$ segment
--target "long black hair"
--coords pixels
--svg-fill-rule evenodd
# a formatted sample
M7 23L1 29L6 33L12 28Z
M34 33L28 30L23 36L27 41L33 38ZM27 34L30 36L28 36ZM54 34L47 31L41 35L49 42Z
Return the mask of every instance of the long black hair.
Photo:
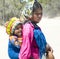
M35 1L33 5L32 13L36 11L37 9L41 9L42 11L42 5L36 0Z

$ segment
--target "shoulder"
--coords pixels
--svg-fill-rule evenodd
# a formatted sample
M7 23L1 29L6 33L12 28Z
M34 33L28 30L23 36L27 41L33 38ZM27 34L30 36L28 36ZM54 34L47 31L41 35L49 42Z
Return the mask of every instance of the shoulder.
M25 22L27 23L23 24L23 28L30 28L28 29L33 28L34 28L33 24L29 21L30 22Z
M27 35L27 33L30 33L32 27L31 26L29 23L25 23L23 26L23 34Z
M34 29L33 25L29 22L28 22L24 24L23 27L23 31L22 31L24 35L27 35L33 33L33 29Z

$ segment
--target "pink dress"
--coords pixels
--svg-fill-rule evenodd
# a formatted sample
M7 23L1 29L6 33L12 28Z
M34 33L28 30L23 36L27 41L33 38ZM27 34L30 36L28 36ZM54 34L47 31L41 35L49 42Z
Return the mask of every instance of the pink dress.
M33 27L32 23L27 23L23 25L23 41L20 51L19 55L19 59L30 59L31 55L34 59L39 59L40 58L39 55L39 51L35 41L33 38L33 33L34 25Z

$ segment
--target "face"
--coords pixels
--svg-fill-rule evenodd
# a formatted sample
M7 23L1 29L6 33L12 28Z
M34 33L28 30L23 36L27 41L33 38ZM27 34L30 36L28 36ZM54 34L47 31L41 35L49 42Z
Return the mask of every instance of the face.
M39 23L40 19L41 21L42 15L42 10L40 9L36 10L32 15L32 19L35 23Z
M14 34L15 34L19 37L23 36L22 35L22 25L18 25L17 27L16 25L16 28L14 32Z

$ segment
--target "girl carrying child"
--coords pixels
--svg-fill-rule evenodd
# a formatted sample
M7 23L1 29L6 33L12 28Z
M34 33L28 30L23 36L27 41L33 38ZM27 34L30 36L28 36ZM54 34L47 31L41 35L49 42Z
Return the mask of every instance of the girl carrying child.
M42 7L40 3L35 0L35 2L34 0L31 4L30 2L30 5L27 4L25 9L23 11L24 16L27 17L28 20L24 23L23 28L23 41L20 51L19 55L19 59L42 59L42 57L45 53L50 51L52 53L50 54L51 53L47 53L51 55L48 56L52 58L54 57L51 57L53 51L49 44L47 42L43 33L41 29L37 24L38 23L41 21L42 16L43 12L42 11ZM25 14L24 12L25 10Z

